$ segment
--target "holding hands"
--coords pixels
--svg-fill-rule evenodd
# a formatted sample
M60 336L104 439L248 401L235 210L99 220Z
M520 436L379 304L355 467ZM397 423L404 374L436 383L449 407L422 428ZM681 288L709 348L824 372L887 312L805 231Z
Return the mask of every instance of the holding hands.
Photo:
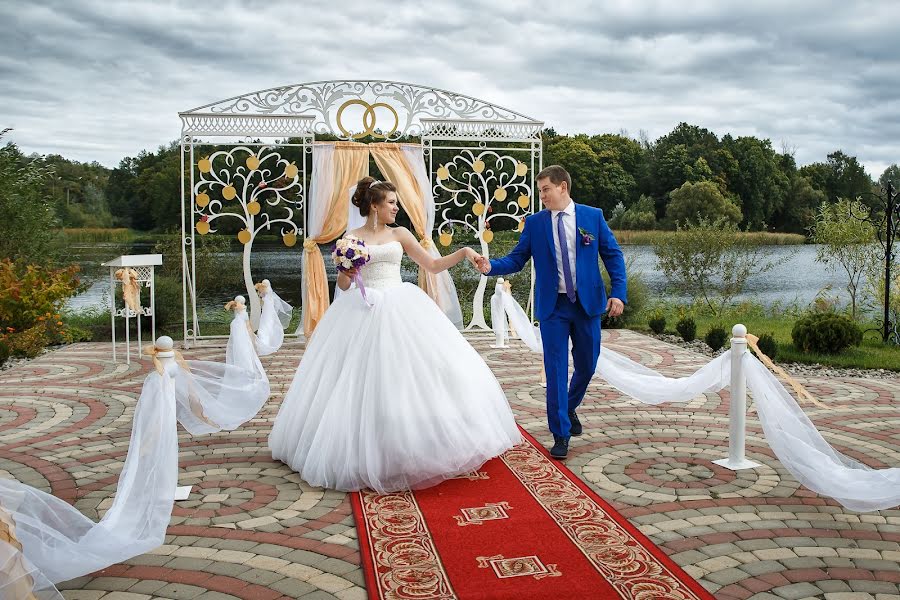
M490 269L490 264L488 259L477 253L474 249L466 247L464 250L465 252L465 258L478 270L483 274L486 274Z
M465 248L466 253L466 257L475 268L483 274L487 274L490 270L490 261L486 258L470 248Z

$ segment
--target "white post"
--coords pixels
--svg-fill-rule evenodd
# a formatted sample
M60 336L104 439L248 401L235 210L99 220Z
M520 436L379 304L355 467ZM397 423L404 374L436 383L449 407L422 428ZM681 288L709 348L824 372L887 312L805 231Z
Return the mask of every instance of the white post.
M115 281L113 268L110 268L110 301L111 323L112 350L113 360L114 364L116 361L116 341L115 318L116 314L115 301Z
M714 463L732 470L738 470L756 468L759 464L749 460L745 457L746 417L746 380L743 369L743 358L747 350L746 327L741 324L737 324L732 328L731 349L730 419L729 436L729 458L713 461Z
M491 345L492 348L506 348L507 331L506 324L506 315L502 297L503 290L503 278L497 278L494 294L491 298L491 306L492 328L495 335L495 344Z
M152 339L156 340L155 317L155 266L150 266L150 305L151 327L151 333Z
M158 358L163 368L164 377L173 377L172 373L180 367L175 361L174 343L171 337L167 336L160 336L155 342L155 347L157 351L156 357ZM190 491L192 486L176 486L175 495L175 500L185 500L189 497ZM178 468L176 463L176 482L177 480L177 470Z
M127 303L126 303L123 310L125 315L126 349L126 364L130 365L130 316L129 309Z

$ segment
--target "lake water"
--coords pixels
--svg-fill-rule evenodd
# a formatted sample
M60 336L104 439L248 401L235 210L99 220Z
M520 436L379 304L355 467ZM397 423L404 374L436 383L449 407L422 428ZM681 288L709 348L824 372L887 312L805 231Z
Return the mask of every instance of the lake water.
M831 286L834 292L845 298L844 283L840 276L815 261L816 245L770 246L765 249L766 254L772 258L784 261L766 275L748 280L745 291L737 300L750 300L766 305L799 303L803 305L810 303L824 287ZM84 279L91 284L88 290L71 299L66 306L71 310L106 307L108 300L108 270L100 266L102 262L110 260L123 253L139 254L152 252L152 244L136 244L126 247L119 244L73 244L70 248L72 256L82 267ZM280 244L256 245L252 258L254 281L269 278L274 288L285 300L296 306L300 306L300 258L303 250L299 246L289 249ZM667 289L667 279L656 265L656 257L652 247L631 245L622 247L632 270L640 272L652 295L677 301L684 300ZM244 293L242 285L238 279L233 293L204 294L203 274L198 274L198 288L201 292L200 307L217 309L234 294ZM241 267L241 252L233 251L220 256L230 269L239 272ZM402 273L405 280L416 281L416 273L410 264ZM475 272L467 267L459 267L466 276L476 277ZM330 281L334 280L334 270L326 256Z

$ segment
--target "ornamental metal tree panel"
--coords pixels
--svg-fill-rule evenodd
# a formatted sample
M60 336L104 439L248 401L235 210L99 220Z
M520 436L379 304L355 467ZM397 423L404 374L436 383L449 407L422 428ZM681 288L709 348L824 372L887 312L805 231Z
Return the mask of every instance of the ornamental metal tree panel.
M216 224L224 220L237 220L242 226L236 237L243 246L243 278L251 308L251 323L257 324L261 308L259 298L255 291L250 259L254 240L262 231L273 231L279 234L287 247L294 247L301 232L301 212L304 194L299 168L296 163L280 156L277 148L266 146L255 148L238 146L227 150L219 150L197 161L199 176L193 186L195 229L201 236L216 232Z

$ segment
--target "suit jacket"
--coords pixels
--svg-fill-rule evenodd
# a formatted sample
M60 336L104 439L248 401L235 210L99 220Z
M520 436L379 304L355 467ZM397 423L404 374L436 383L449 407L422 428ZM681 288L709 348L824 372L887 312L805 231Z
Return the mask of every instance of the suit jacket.
M575 248L569 248L570 252L576 252L576 281L578 300L588 315L595 316L602 314L607 304L607 295L599 267L598 254L611 278L611 296L627 302L626 272L623 254L605 220L601 209L575 203L576 239ZM552 230L553 224L550 210L545 209L526 218L524 228L514 249L506 257L490 260L491 270L489 274L498 276L517 272L522 269L529 258L533 259L536 274L535 287L535 315L538 320L546 319L554 310L558 294L558 271ZM583 244L582 229L594 236L587 245Z

